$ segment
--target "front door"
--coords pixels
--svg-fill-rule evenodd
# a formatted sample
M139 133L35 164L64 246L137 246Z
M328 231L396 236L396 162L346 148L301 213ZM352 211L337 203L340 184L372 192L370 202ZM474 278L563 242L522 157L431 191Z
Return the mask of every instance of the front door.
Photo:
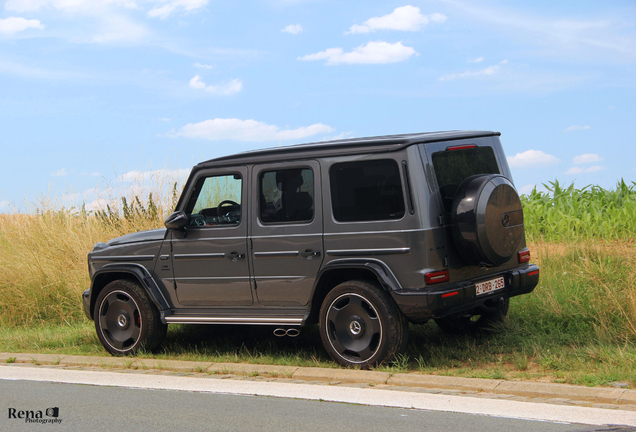
M183 209L189 217L189 223L183 233L175 232L172 238L172 255L177 297L180 304L186 306L250 306L253 302L247 255L247 213L244 205L247 201L247 167L236 167L222 169L201 171L191 183L190 190L184 192L188 196Z
M306 305L310 299L315 279L324 257L322 233L322 217L320 167L317 161L303 161L293 163L258 165L253 168L251 209L254 209L250 216L251 230L253 273L258 301L265 306L297 306Z

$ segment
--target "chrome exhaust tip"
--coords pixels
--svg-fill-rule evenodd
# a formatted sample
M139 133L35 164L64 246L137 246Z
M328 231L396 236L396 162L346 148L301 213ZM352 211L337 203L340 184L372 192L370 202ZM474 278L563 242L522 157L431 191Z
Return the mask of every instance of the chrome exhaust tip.
M295 337L299 336L300 332L300 330L296 328L291 328L287 330L287 336L292 337L292 338Z
M285 329L281 328L278 328L273 331L273 334L278 337L282 337L286 336L287 332Z
M296 328L284 329L282 328L278 328L273 331L274 336L281 337L287 336L292 337L296 337L300 334L300 330Z

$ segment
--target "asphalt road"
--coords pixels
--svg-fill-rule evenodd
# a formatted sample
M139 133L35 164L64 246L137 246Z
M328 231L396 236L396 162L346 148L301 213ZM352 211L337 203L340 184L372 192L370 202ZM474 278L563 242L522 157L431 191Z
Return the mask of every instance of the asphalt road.
M488 416L372 406L261 396L251 396L179 391L139 389L18 380L0 380L0 431L44 430L91 431L133 430L138 431L271 431L275 432L296 431L451 431L490 432L585 431L608 430L607 427L532 421ZM18 418L8 418L11 407L14 415L18 416L20 411L42 411L43 418L48 419L45 409L59 407L58 424L34 424Z

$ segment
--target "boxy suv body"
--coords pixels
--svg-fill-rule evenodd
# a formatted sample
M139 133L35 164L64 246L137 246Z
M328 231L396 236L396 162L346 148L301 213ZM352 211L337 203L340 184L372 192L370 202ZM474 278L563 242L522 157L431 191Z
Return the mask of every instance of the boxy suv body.
M344 365L370 366L387 360L404 348L408 335L408 322L421 323L433 318L445 331L463 332L501 321L508 311L509 297L531 292L539 281L539 267L529 263L530 254L525 245L523 213L497 133L485 131L452 131L355 139L275 148L227 156L200 163L193 168L174 213L166 221L166 228L130 234L96 245L88 257L92 284L83 294L85 313L94 321L99 338L108 351L116 355L132 354L142 347L151 350L160 346L169 323L198 324L243 324L276 326L279 334L296 333L301 326L318 323L323 344L334 360Z

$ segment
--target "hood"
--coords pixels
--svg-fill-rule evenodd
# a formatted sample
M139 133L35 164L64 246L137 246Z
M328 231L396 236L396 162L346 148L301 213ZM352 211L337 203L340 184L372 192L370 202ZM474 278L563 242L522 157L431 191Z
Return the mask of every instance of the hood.
M131 243L150 241L164 240L167 229L165 228L157 229L144 231L128 234L111 240L106 243L110 246L113 246L122 244Z

